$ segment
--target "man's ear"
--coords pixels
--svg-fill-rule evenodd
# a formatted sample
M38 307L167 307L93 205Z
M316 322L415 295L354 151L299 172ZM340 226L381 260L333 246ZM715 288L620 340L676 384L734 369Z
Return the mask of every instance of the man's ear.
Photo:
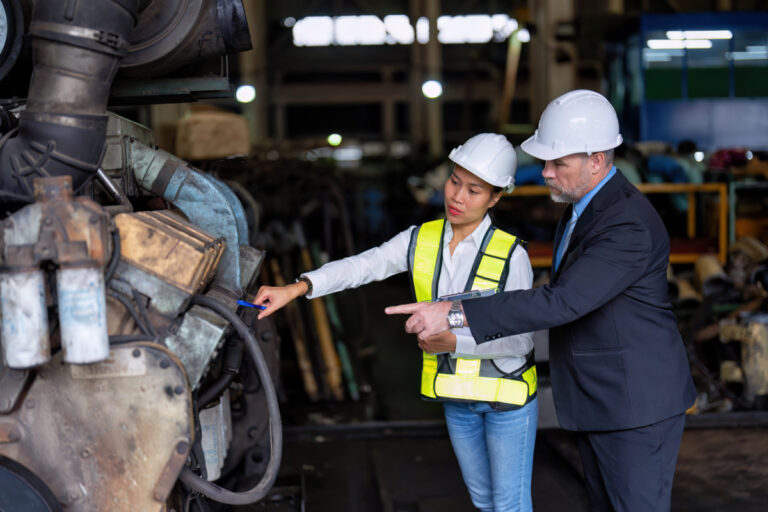
M597 152L590 155L590 166L591 164L590 170L593 174L597 174L602 170L605 163L606 156L604 152Z

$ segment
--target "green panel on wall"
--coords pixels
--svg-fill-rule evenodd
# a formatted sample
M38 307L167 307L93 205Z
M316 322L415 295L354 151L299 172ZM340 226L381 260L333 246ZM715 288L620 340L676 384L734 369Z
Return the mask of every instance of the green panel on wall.
M704 98L729 97L729 68L688 68L688 94L689 98Z
M735 96L740 97L763 97L768 96L768 66L739 66L734 69L735 79Z
M682 73L681 69L660 69L645 69L645 97L650 100L669 99L680 99L682 96Z

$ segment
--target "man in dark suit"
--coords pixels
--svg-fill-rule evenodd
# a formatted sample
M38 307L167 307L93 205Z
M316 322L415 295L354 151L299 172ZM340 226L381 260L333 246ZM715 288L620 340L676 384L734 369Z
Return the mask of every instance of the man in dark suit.
M498 337L549 328L551 381L558 420L563 428L579 432L578 439L591 508L600 511L658 511L670 509L671 487L687 409L696 398L686 354L667 296L666 271L669 259L669 238L661 218L643 195L613 167L613 149L622 143L615 111L604 97L592 91L576 90L551 101L541 118L537 132L520 146L524 151L546 162L542 172L554 201L570 203L557 228L550 284L535 289L507 292L459 303L423 303L387 308L387 314L408 313L407 330L425 339L451 327L468 324L476 340L490 340Z

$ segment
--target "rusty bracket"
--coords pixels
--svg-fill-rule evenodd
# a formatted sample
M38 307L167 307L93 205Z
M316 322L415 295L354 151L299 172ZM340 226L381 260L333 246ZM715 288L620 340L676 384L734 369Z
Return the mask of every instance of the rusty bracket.
M186 438L179 438L175 444L174 449L159 477L153 490L153 498L159 502L165 502L177 480L180 472L186 461L190 448L190 439Z

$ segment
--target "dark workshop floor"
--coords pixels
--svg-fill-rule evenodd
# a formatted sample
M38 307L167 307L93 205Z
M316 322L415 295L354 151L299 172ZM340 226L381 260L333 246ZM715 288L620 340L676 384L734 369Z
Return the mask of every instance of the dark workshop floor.
M441 405L421 401L417 395L420 355L414 341L402 331L403 319L384 316L383 306L409 300L407 284L397 278L394 282L369 285L364 293L346 298L359 310L352 313L364 333L355 341L351 335L349 344L365 356L358 367L363 399L358 403L304 405L288 402L283 405L285 420L284 456L278 481L268 500L244 510L327 512L465 512L473 511L443 426ZM768 499L768 465L768 445L765 441L768 423L765 415L737 415L729 428L712 428L724 422L691 419L683 438L673 491L672 510L678 512L746 512L766 510ZM536 511L588 511L577 451L571 435L557 428L538 431L534 462L532 494ZM344 317L345 298L338 301ZM541 424L549 423L552 418L542 418Z

